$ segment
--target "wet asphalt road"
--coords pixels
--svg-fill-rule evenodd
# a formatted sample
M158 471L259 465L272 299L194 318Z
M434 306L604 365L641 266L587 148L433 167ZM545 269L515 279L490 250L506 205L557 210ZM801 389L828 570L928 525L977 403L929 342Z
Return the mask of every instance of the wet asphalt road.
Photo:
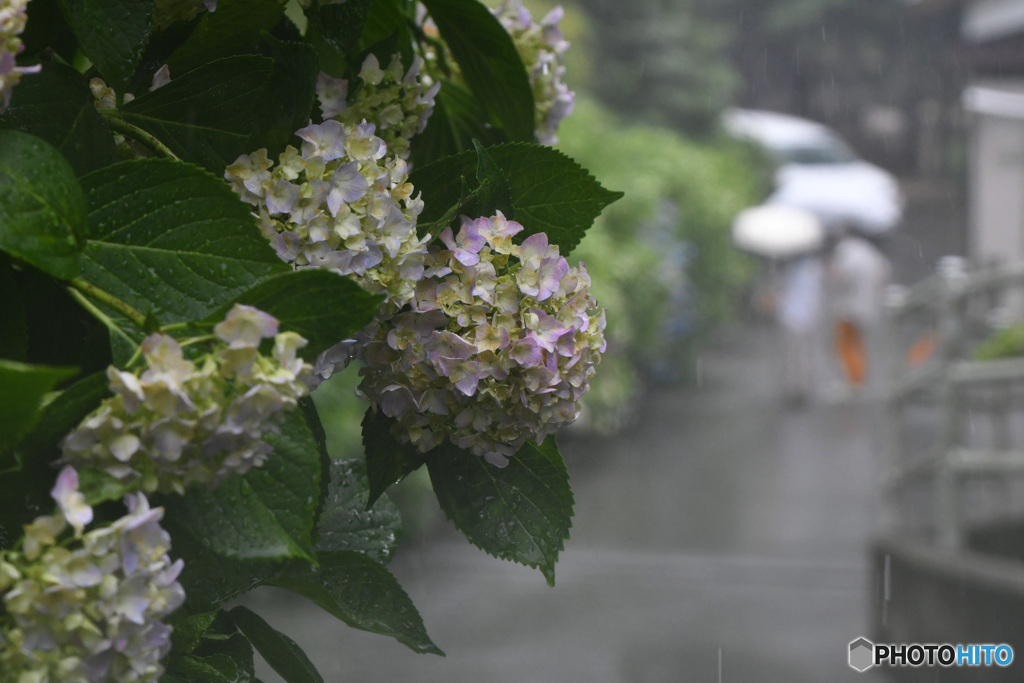
M723 328L701 356L698 386L655 388L647 398L637 424L616 439L566 438L561 444L572 474L577 504L572 536L557 567L557 587L549 589L538 572L487 557L451 532L422 547L401 549L391 568L419 608L431 636L448 656L415 655L393 640L350 629L306 602L270 588L257 592L247 602L306 649L327 681L641 683L701 681L814 683L882 680L847 667L847 643L867 633L867 617L878 583L867 561L866 544L879 518L875 483L880 467L876 437L881 408L876 398L845 402L818 400L800 410L786 409L779 400L775 330L761 321L738 321ZM964 251L959 201L940 187L911 186L907 226L888 246L899 282L910 283L929 273L939 255ZM265 667L258 673L267 682L280 680Z

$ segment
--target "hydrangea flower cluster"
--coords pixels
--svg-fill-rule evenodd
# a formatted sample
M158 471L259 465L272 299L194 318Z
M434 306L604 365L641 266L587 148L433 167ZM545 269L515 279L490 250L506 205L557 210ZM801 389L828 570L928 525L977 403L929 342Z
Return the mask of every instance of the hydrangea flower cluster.
M17 84L22 74L38 72L42 66L18 67L15 61L18 54L22 51L24 47L19 37L25 28L27 19L26 8L28 0L0 0L0 114L6 109L10 101L13 87Z
M40 683L62 681L85 683L104 681L135 682L158 681L164 671L160 661L171 650L171 627L160 621L184 603L184 592L177 580L183 566L181 559L172 563L168 555L171 544L169 535L160 526L163 508L151 509L143 493L130 494L124 499L129 513L110 524L83 532L94 516L78 489L78 474L68 466L59 475L51 494L58 505L58 514L39 517L26 526L21 549L0 552L0 670L5 681ZM68 526L74 529L74 538L61 538Z
M560 6L552 10L538 23L533 20L531 14L523 5L522 0L505 0L492 11L512 38L527 70L535 99L535 133L539 142L551 145L557 143L558 139L555 134L562 119L571 114L574 107L574 94L564 83L564 55L569 45L558 25L564 14Z
M518 246L511 239L524 228L499 212L493 218L464 219L457 236L448 227L439 237L445 248L432 249L411 308L379 321L358 349L364 364L359 391L395 422L392 436L425 452L446 439L500 466L530 437L543 438L579 416L579 400L586 391L604 348L605 315L589 292L590 280L583 265L572 269L543 232L531 235Z
M226 169L225 176L237 193L257 209L260 228L281 258L297 267L325 267L343 275L352 275L365 290L382 293L399 306L411 300L415 283L422 275L427 238L418 238L415 222L423 207L422 199L412 196L414 187L408 182L408 167L404 160L389 156L385 142L374 134L374 124L345 125L333 119L307 127L295 132L303 141L301 152L289 145L275 167L264 149L240 157Z
M263 463L273 448L262 439L269 432L276 432L278 418L307 394L313 368L295 354L307 341L294 332L278 332L278 320L249 306L236 305L213 330L220 342L215 350L194 361L185 358L180 344L169 336L155 333L142 342L142 351L147 366L140 374L109 368L107 372L113 395L63 439L63 461L98 466L124 482L138 482L143 490L183 493L186 486L196 484L214 487L229 475L243 473ZM274 339L272 356L261 355L259 349L262 339Z
M317 93L324 120L333 118L350 126L366 121L375 125L377 134L383 139L390 154L406 160L409 155L411 138L424 130L433 111L436 95L440 88L440 82L432 83L432 79L422 71L423 59L416 55L409 69L405 71L399 54L394 55L386 69L381 69L377 56L370 54L365 59L358 77L359 83L350 96L347 79L335 79L321 71L317 83Z

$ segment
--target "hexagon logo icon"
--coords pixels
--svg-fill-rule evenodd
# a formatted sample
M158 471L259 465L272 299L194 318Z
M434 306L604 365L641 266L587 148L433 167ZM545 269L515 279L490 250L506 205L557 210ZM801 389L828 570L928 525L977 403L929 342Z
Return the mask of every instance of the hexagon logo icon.
M873 652L874 644L863 637L861 637L849 643L849 666L860 672L864 672L874 665L873 658Z

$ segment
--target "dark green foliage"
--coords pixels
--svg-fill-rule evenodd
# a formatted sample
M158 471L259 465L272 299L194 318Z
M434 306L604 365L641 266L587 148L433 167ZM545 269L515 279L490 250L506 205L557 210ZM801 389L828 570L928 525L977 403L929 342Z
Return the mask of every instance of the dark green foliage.
M82 263L82 278L142 311L152 311L163 324L203 318L268 277L288 270L261 236L245 204L241 203L226 183L195 167L167 160L125 161L82 178L88 199L90 228L88 243ZM124 202L124 196L130 193L138 201Z
M0 130L0 250L28 263L57 278L69 279L78 274L79 255L85 230L86 204L73 169L56 148L34 136L14 130Z
M316 529L316 552L322 557L329 553L345 551L358 551L383 564L387 564L393 556L401 529L401 519L393 503L385 497L370 503L366 482L366 464L360 460L336 460L331 462L328 491Z
M120 113L124 120L155 136L182 160L198 164L218 175L242 153L252 151L248 146L251 132L258 122L274 67L272 59L255 56L234 56L208 63L173 79L161 88L145 93L123 106Z
M307 598L332 615L355 628L393 637L414 651L424 653L443 654L426 634L421 617L408 596L385 567L359 552L339 551L321 559L320 568L296 565L271 579L270 584L293 591Z
M109 129L94 107L94 98L89 88L87 79L72 68L56 62L44 64L40 73L23 80L14 92L11 105L0 117L0 127L20 130L37 136L56 147L79 176L115 162L116 156L113 138Z
M395 421L379 411L369 407L364 417L362 424L362 439L365 452L369 489L368 505L372 505L388 488L421 467L425 462L425 457L411 444L401 444L393 438L389 430Z
M203 13L194 30L166 61L173 79L179 74L184 74L209 62L226 57L251 53L259 41L261 32L270 30L277 24L284 12L286 0L218 0L217 11Z
M289 412L279 434L267 438L274 448L274 456L261 466L240 477L232 477L212 491L196 490L185 499L173 498L167 502L170 512L192 536L214 553L234 560L280 560L293 557L312 559L314 516L320 493L320 460L316 443L300 412Z
M423 194L426 206L417 223L421 234L437 234L461 213L469 198L466 187L471 178L477 178L473 191L480 187L480 167L488 168L491 163L508 179L510 200L514 218L524 226L524 231L517 236L518 242L536 232L546 232L551 243L558 245L563 255L570 253L602 210L623 195L605 189L583 168L560 152L540 145L513 143L487 148L486 154L492 162L484 162L476 151L468 151L416 169L410 179ZM479 215L492 215L485 210Z
M96 67L107 83L119 93L123 93L125 87L133 76L149 37L155 0L60 0L60 6L79 44L80 48Z
M569 534L574 501L566 468L552 436L539 445L529 441L512 457L506 467L498 468L479 457L446 444L429 453L427 464L433 486L442 510L471 542L492 555L540 569L550 585L554 585L554 566Z
M245 607L239 606L230 610L229 615L234 623L275 671L288 683L323 683L323 679L303 651L287 636L274 629L258 615Z
M523 64L510 37L499 23L482 4L471 0L425 0L424 3L456 60L469 87L496 123L501 125L511 140L528 141L533 140L534 120L534 104L532 91Z

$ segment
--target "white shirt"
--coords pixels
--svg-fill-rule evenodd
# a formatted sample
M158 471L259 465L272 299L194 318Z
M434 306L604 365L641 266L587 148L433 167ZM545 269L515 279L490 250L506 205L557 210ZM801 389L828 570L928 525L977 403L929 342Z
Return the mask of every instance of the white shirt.
M807 256L787 265L784 272L777 302L777 314L780 325L794 332L807 332L813 329L820 315L823 281L823 270L820 258Z
M837 244L829 264L830 303L833 315L838 319L849 320L855 324L866 325L874 323L881 315L884 291L890 279L891 267L884 255L873 245L865 239L854 236L844 236Z

